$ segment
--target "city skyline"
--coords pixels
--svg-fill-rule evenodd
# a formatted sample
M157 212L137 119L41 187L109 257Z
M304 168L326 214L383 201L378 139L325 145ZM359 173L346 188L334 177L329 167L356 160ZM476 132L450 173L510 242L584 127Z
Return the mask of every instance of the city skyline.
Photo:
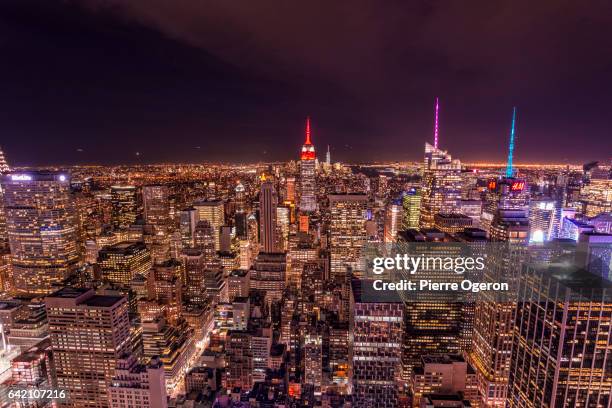
M0 83L0 408L612 408L612 97L612 3L509 0L471 2L418 0L328 2L151 0L0 0Z

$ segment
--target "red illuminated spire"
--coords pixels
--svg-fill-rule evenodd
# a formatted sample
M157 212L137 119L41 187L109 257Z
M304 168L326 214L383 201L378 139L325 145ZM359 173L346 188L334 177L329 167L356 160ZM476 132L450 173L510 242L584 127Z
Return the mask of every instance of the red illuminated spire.
M310 117L308 116L306 120L306 138L305 145L312 145L311 140L310 121Z
M300 156L301 160L315 160L315 148L311 141L310 117L307 117L306 122L306 139L301 151L301 155Z

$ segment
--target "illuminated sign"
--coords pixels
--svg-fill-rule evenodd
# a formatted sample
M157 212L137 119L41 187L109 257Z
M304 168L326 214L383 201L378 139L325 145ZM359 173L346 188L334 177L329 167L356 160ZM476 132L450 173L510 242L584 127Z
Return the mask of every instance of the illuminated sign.
M525 187L525 182L523 181L515 181L511 184L511 188L510 186L511 191L523 191Z
M14 181L30 181L32 180L32 176L31 175L23 174L13 174L15 175L11 175L11 180Z
M489 181L488 185L488 189L491 190L495 190L496 186L496 181L494 180L490 180L492 181Z

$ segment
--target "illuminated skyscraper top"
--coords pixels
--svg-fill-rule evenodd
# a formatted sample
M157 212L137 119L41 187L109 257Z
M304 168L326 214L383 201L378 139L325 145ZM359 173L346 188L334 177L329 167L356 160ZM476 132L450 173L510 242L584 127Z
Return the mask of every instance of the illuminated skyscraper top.
M0 146L0 173L5 173L10 172L10 168L6 160L3 152Z
M439 135L439 100L436 96L435 111L434 134L434 146L437 150L438 147Z
M301 151L301 160L315 160L315 150L314 146L311 141L310 119L311 118L307 117L306 124L306 139Z
M508 159L507 161L506 174L505 174L507 178L511 178L513 175L513 152L514 148L515 130L516 111L516 107L514 107L513 110L512 120L511 125L511 129L509 145Z

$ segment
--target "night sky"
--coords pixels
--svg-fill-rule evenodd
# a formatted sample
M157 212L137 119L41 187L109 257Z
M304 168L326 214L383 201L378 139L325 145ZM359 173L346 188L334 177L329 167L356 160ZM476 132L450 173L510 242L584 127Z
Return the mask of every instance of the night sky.
M464 1L378 1L130 0L59 1L1 0L0 9L0 143L11 165L152 163L222 161L226 162L287 160L298 157L306 114L312 117L313 139L322 160L327 144L331 145L333 159L352 162L380 160L421 160L424 142L432 138L434 98L440 96L440 146L465 161L504 161L513 104L518 107L515 161L521 163L539 161L580 163L592 160L608 160L612 154L612 3L608 1Z

